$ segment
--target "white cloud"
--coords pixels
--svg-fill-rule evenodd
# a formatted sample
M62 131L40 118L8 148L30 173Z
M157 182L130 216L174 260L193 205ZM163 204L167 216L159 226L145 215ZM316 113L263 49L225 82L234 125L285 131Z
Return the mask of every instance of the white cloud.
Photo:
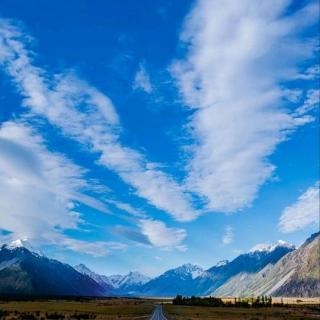
M141 210L137 209L133 207L129 204L113 200L109 199L105 201L113 205L119 209L124 211L138 218L147 218L147 215Z
M310 80L314 79L319 78L320 74L320 65L318 64L312 66L307 68L304 72L297 75L296 78L297 79L306 80Z
M222 239L223 244L229 244L233 242L234 236L233 228L231 226L227 226L225 230L225 233Z
M261 243L254 245L249 251L249 252L264 251L268 250L268 249L271 245L268 243Z
M146 70L144 66L141 64L140 63L139 68L135 76L133 85L133 89L139 89L145 91L145 92L150 94L151 93L153 88L152 87L149 75Z
M285 208L280 217L279 222L279 228L281 232L288 233L293 232L304 228L310 225L314 225L319 227L320 213L319 201L320 197L319 192L319 181L314 186L310 187L299 197L295 203Z
M108 255L111 252L115 250L125 250L127 247L127 245L121 243L110 241L99 241L89 242L65 237L61 239L56 239L59 240L55 243L58 245L67 247L67 248L75 251L84 253L89 254L96 257Z
M81 202L108 214L109 212L105 205L99 200L84 194L83 191L90 189L90 181L85 180L85 170L73 163L63 155L51 152L47 149L43 140L34 130L24 123L10 121L2 124L0 128L0 214L0 228L12 232L4 238L7 239L27 238L40 244L60 245L68 249L89 253L101 254L115 248L114 243L102 242L97 243L75 240L64 235L63 231L70 229L81 229L82 220L80 215L76 210L76 202Z
M299 126L314 120L308 115L297 115L284 108L285 98L288 93L283 84L297 76L299 64L314 54L315 41L302 41L300 35L303 30L317 21L317 3L313 2L290 16L285 14L290 2L274 0L252 1L198 0L187 18L181 40L186 44L187 55L185 60L175 62L172 66L172 73L176 78L179 89L186 105L196 110L189 125L190 131L195 140L188 167L189 175L187 181L189 188L206 199L208 210L227 212L234 212L250 205L257 195L259 188L274 174L275 166L267 159L280 143L288 138L289 134Z
M23 102L33 115L43 116L52 124L58 127L65 135L74 139L87 147L87 149L99 156L98 163L117 173L124 181L135 188L137 195L144 198L154 206L169 213L178 220L187 221L196 218L198 214L191 205L191 197L186 190L169 176L157 169L156 165L147 161L142 153L121 145L119 133L121 129L118 116L109 98L90 85L73 75L62 74L51 76L44 70L33 65L33 53L28 51L26 37L19 29L6 21L0 20L0 62L8 73L13 79L24 98Z
M303 105L298 108L297 108L296 112L298 115L302 115L315 109L319 109L320 101L320 90L318 89L311 89L307 91L306 97L304 102Z
M164 249L171 249L175 248L181 251L186 251L186 246L182 244L183 240L186 238L187 234L184 229L174 228L170 228L165 225L162 221L153 220L149 219L141 219L140 222L140 227L142 234L146 236L149 241L153 246L158 247Z

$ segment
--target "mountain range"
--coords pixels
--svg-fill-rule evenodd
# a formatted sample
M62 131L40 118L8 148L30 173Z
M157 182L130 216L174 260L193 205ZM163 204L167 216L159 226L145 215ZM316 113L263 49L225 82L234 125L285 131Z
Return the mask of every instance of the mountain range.
M79 272L90 277L98 283L103 287L109 288L111 287L114 293L118 295L131 295L139 292L142 286L151 280L149 277L145 276L138 272L130 272L125 275L112 275L110 276L100 275L92 271L87 267L83 264L76 265L74 268Z
M320 233L315 233L297 249L292 245L280 241L272 246L258 247L247 253L240 255L231 261L222 261L206 270L197 265L187 264L169 270L157 277L151 279L137 272L131 272L125 275L114 275L108 276L95 273L83 264L72 266L47 257L30 246L26 240L18 240L8 245L3 245L0 249L0 294L96 296L107 296L118 295L170 297L179 294L188 296L192 295L239 296L264 295L281 296L319 296L320 288L320 253Z

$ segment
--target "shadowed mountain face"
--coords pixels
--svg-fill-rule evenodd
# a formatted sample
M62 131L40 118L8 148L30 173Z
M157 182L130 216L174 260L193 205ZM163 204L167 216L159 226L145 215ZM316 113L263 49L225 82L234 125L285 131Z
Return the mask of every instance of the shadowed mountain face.
M178 294L189 295L196 294L194 284L195 279L202 275L204 271L201 267L194 265L190 264L186 264L177 268L166 271L165 273L153 279L144 285L141 289L140 295L153 296L174 296Z
M0 252L0 294L49 295L64 295L87 296L101 296L109 293L91 278L78 272L70 266L30 251L24 247L18 247L2 246Z

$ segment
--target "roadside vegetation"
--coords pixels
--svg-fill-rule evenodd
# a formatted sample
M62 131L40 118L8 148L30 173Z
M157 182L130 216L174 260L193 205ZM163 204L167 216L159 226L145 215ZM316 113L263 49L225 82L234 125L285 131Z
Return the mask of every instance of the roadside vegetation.
M175 305L201 306L212 307L235 307L248 308L252 307L256 308L261 307L269 307L274 306L271 296L259 296L255 298L234 298L233 300L225 301L220 298L212 297L197 297L193 296L189 297L185 297L178 295L173 299L172 303ZM283 301L282 303L276 303L280 306L284 305Z
M168 320L225 320L281 320L306 320L319 319L320 309L320 304L302 304L297 300L292 299L293 304L285 303L286 299L275 299L275 301L270 297L263 296L254 298L234 298L222 299L214 297L187 297L177 296L172 302L172 304L164 304L164 310Z

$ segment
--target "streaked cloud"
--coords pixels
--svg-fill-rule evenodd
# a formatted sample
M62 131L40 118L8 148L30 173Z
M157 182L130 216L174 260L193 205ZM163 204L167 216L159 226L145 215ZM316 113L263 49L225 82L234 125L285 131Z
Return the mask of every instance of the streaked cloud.
M133 89L137 89L142 90L149 94L151 93L153 89L151 83L149 75L146 70L143 64L141 64L140 63L139 68L135 76L133 84Z
M63 134L75 140L86 147L90 151L98 156L97 163L106 167L120 176L124 182L134 187L137 195L145 199L160 210L164 210L178 220L185 221L195 219L199 213L191 206L192 199L189 193L171 177L159 170L155 164L147 161L141 152L122 145L120 138L121 127L117 113L110 99L95 88L79 78L74 74L67 74L51 75L45 70L34 65L33 58L34 54L28 48L27 35L15 26L2 19L0 25L0 62L12 78L24 99L23 103L32 115L44 117L53 125L60 129Z
M224 235L222 239L222 243L225 244L229 244L233 242L234 238L234 234L233 229L232 227L228 225L225 229L225 231Z
M171 250L175 249L181 251L186 251L187 247L183 243L183 242L187 236L186 230L179 228L168 227L163 221L162 221L149 218L145 219L141 219L137 221L137 225L136 228L119 225L113 228L113 232L139 244L151 247L159 248L165 250Z
M304 101L302 105L298 108L297 107L296 113L300 115L315 110L319 112L320 98L320 90L318 89L311 89L307 91L305 100Z
M207 210L227 212L235 212L251 205L262 185L272 178L275 173L276 167L269 159L279 144L289 138L290 134L300 126L313 121L313 117L306 114L307 108L298 114L288 108L286 83L296 79L296 75L300 73L299 67L303 61L315 57L316 38L304 40L300 35L309 27L316 24L318 15L318 4L312 1L290 16L285 14L291 1L246 1L198 0L186 20L181 38L187 52L185 59L175 62L171 68L184 102L187 106L194 109L192 120L188 125L190 134L194 139L194 143L187 168L188 174L187 182L189 189L201 196L207 203ZM315 74L311 69L307 74ZM291 109L296 106L291 102Z
M81 214L76 208L79 202L106 213L110 212L104 203L99 200L84 193L85 190L90 190L90 181L85 178L86 171L61 154L52 152L48 150L42 137L33 129L26 124L21 122L7 121L0 126L0 212L0 228L11 232L5 236L12 239L27 238L41 244L58 245L71 250L99 255L121 247L120 243L116 248L115 243L103 242L89 242L72 239L64 234L64 230L76 229L80 231L83 222Z
M289 206L284 209L279 220L279 229L284 233L288 233L296 231L312 225L319 227L320 211L319 201L320 197L319 190L319 181L313 186L309 187L304 193L300 195L296 202Z

